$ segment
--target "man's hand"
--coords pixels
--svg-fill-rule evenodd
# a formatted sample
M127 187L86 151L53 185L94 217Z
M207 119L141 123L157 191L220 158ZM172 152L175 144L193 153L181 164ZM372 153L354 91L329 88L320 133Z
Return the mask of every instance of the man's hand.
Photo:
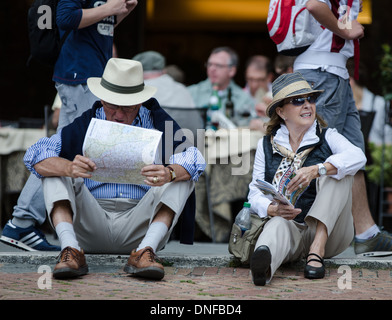
M144 181L147 185L152 186L161 186L171 181L169 169L162 165L149 165L144 167L141 170L141 174L147 178Z
M73 161L69 163L68 172L68 176L75 178L81 177L82 178L91 178L91 172L95 170L96 170L97 167L96 167L95 163L88 158L81 155L76 155Z
M43 160L37 163L34 167L37 172L41 175L45 177L58 176L66 176L74 178L80 177L85 178L91 178L91 172L97 169L95 163L88 158L80 155L76 155L73 161L68 160L64 158L58 157L50 157Z
M364 37L364 26L360 24L357 20L354 20L350 22L351 24L351 28L349 28L345 29L345 35L346 33L345 39L347 40L351 40L360 39Z
M136 6L138 2L137 0L108 0L106 4L113 16L114 15L126 15L130 13Z
M364 27L356 20L348 20L348 13L339 21L332 12L328 5L324 3L317 0L309 0L306 4L306 8L319 23L323 26L342 38L348 40L361 39L364 35ZM343 11L348 8L342 8Z
M138 2L137 0L128 0L127 2L126 0L126 4L127 6L128 12L130 12L137 6Z
M110 16L117 16L117 22L116 26L135 8L138 2L137 0L109 0L104 4L94 8L83 9L83 13L81 21L78 28L81 29L89 26L95 23L97 23Z
M138 2L137 0L127 0L129 1L123 0L110 0L107 2L112 1L122 2L120 10L121 12L117 14L117 22L116 26L126 17L130 14L129 13L133 11L136 6L137 6Z
M150 186L161 186L167 183L171 182L171 176L169 168L162 165L156 165L147 165L141 169L141 174L146 177L145 183ZM171 166L177 176L173 182L189 180L192 178L185 168L178 164L171 164Z

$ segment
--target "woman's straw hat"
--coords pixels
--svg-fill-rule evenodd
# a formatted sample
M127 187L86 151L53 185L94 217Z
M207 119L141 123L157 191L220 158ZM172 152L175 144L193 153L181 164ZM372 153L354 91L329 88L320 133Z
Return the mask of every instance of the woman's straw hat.
M316 95L320 95L324 90L313 90L308 83L304 78L299 72L283 74L276 79L272 84L272 90L273 98L272 102L268 106L266 112L269 117L274 113L277 107L282 105L285 99L300 96Z

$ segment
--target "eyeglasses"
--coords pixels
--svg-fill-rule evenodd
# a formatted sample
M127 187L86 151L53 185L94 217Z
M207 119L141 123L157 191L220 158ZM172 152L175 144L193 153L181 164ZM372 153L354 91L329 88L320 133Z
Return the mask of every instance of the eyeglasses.
M266 77L262 78L258 78L246 77L246 81L250 83L252 82L259 83L266 82L268 79L267 75Z
M232 64L221 64L206 62L205 65L206 68L209 68L214 67L218 69L222 69L228 67L232 67Z
M300 106L304 105L306 100L311 104L315 103L317 99L317 96L313 95L307 97L293 98L287 102L295 106Z
M125 113L130 113L136 110L137 110L138 106L120 106L112 104L106 103L108 102L103 102L103 105L107 107L107 108L111 110L116 111L120 109Z

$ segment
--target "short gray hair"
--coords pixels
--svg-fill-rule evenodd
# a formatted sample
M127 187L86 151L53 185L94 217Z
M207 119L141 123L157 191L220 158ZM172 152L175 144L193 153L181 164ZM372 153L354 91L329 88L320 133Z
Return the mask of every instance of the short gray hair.
M229 54L230 58L230 65L233 66L237 67L239 62L238 54L231 48L227 46L221 46L223 47L218 47L212 50L211 54L209 55L215 54L221 52L225 52Z

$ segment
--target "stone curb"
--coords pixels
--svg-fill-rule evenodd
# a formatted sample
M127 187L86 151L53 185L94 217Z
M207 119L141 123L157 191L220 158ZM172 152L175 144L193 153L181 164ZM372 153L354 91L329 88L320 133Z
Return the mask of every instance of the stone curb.
M190 255L160 254L159 257L168 265L179 268L208 267L223 267L232 266L232 257L229 255ZM7 265L24 266L51 265L55 264L58 253L41 252L37 253L33 252L29 253L24 252L20 253L19 252L13 253L8 252L6 253L0 253L0 264ZM356 268L377 269L385 269L392 268L392 259L385 260L374 258L333 258L331 259L325 259L325 263L326 267L335 268L344 265ZM86 259L89 266L123 267L129 258L125 255L118 255L90 254L86 254ZM304 262L302 260L292 265L299 266L303 266Z

